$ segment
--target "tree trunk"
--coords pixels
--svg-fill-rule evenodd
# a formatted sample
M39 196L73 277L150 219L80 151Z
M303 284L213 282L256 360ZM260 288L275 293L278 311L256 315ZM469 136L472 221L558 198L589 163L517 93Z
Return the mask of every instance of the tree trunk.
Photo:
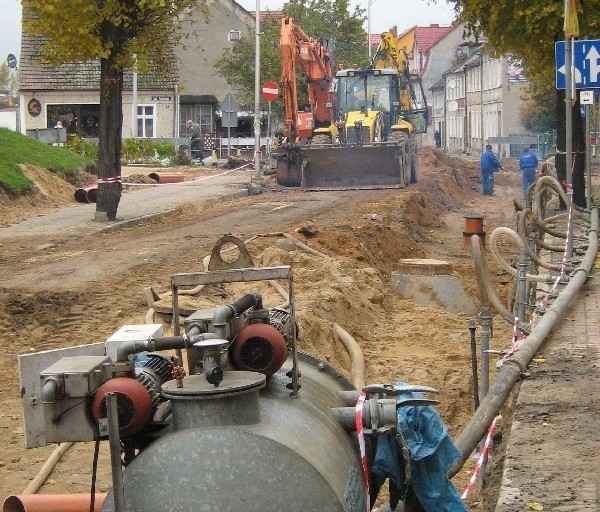
M122 108L123 68L115 69L112 57L101 59L100 111L99 132L98 171L98 188L96 208L96 220L115 220L120 199L122 187L120 182L121 170L122 126Z
M584 124L581 113L579 97L572 108L572 148L573 152L572 169L573 203L582 207L586 207L585 182L585 152L586 144L584 130ZM566 112L565 103L566 95L565 90L557 89L556 115L557 119L557 152L555 161L556 165L557 175L560 182L566 182Z

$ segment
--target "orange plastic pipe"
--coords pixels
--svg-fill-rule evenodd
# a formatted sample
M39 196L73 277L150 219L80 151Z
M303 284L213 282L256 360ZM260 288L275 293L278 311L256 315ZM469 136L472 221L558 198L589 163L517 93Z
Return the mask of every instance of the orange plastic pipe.
M4 501L3 508L3 512L89 512L90 506L90 493L77 493L75 494L42 494L16 495L10 496ZM100 512L102 506L106 498L106 493L97 493L95 497L94 512Z
M97 185L94 185L83 188L76 189L74 196L77 201L81 203L95 203L96 201L97 189Z
M175 183L184 181L184 174L177 172L154 172L147 175L158 183Z

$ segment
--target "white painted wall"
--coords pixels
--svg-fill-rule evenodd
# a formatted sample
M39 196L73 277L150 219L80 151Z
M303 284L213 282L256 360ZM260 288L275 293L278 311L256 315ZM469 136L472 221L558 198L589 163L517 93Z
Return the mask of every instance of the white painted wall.
M0 127L9 129L15 131L17 130L17 109L12 109L10 110L0 110Z

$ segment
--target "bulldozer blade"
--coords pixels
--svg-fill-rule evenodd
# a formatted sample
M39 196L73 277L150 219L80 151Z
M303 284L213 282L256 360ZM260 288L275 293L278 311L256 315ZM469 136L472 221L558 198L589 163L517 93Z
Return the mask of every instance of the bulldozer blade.
M310 146L303 148L304 158L301 188L308 190L335 190L358 189L395 188L405 187L408 183L403 147L398 145L385 145L346 146Z

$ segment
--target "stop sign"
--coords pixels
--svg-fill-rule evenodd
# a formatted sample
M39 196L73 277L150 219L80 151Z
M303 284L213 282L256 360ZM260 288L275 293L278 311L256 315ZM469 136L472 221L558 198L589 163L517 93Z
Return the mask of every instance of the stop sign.
M279 91L278 84L272 81L269 81L263 84L262 91L262 98L267 101L273 101L278 98Z

